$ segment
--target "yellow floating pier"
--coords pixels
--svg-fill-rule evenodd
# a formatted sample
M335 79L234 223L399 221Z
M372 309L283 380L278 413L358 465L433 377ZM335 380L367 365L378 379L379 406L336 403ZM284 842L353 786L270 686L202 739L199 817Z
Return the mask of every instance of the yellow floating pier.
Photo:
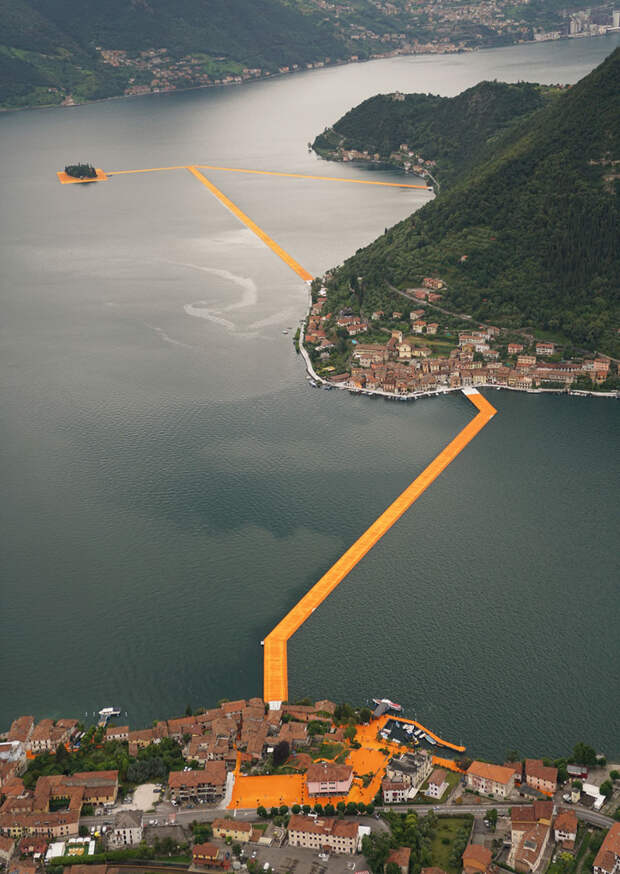
M464 393L477 408L479 412L439 454L426 468L379 517L291 610L264 640L264 700L275 708L288 699L287 650L288 640L369 551L468 444L485 426L497 411L476 389L465 389Z

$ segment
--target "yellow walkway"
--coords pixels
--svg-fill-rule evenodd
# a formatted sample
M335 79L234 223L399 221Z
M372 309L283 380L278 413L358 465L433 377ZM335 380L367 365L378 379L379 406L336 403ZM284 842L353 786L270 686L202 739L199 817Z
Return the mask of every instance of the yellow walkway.
M345 182L357 184L429 190L429 186L425 185L406 183L356 179L344 177L334 177L311 174L306 174L283 172L224 167L211 165L194 165L203 169L218 171L283 177L323 181Z
M313 279L312 275L307 271L284 250L264 231L254 222L205 176L194 165L186 168L241 221L298 275L305 281L309 281Z
M405 718L391 715L390 718L396 721L407 724L411 724L422 730L426 734L434 739L438 743L445 747L460 752L465 752L466 747L462 745L457 745L444 740L432 731L415 720Z
M474 389L465 389L466 395L479 411L477 415L442 451L311 589L280 622L264 641L264 701L274 703L288 700L287 641L368 552L491 419L496 412L495 408Z

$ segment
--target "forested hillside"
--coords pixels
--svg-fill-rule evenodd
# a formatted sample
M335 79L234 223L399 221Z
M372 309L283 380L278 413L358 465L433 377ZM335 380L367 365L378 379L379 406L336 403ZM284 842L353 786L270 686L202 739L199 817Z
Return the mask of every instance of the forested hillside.
M386 281L401 287L418 285L423 276L436 275L447 281L446 305L485 321L513 327L534 327L583 346L620 356L620 248L618 196L620 172L620 49L616 49L596 70L501 137L496 147L471 169L469 173L412 216L393 227L370 246L358 252L337 271L332 281L342 288L357 287L355 277L363 276L363 288L385 286ZM351 293L353 306L360 306L359 293Z
M557 93L554 89L524 82L513 84L494 82L482 82L451 99L430 94L376 95L353 109L315 139L313 147L320 156L337 159L342 150L367 150L373 154L378 153L382 161L388 161L391 154L405 144L422 156L437 162L436 176L442 184L456 177L481 156L481 150L493 145L495 138L529 114L540 108Z
M512 44L533 38L534 29L554 27L564 33L568 27L567 9L580 8L581 0L535 0L529 4L498 0L493 5L477 0L462 6L461 14L455 18L453 0L435 0L431 16L426 5L400 0L384 3L373 0L349 0L346 4L323 0L105 0L0 0L0 107L25 106L86 100L108 96L226 83L323 64L401 53L452 52ZM611 23L611 5L603 17Z

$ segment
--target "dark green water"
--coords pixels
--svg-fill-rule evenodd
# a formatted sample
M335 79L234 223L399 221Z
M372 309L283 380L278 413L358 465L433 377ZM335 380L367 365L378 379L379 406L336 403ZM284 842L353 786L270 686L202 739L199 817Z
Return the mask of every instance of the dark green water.
M378 91L419 90L453 94L483 78L574 82L591 69L620 42L619 37L534 45L456 57L403 58L327 70L244 87L117 101L70 109L0 116L2 209L2 525L0 647L3 664L0 727L20 713L75 716L117 702L135 726L219 699L257 694L262 682L260 639L474 414L461 395L405 405L309 389L285 328L296 325L306 308L307 288L186 172L117 177L95 186L59 186L53 174L69 160L90 160L109 170L196 162L354 177L364 171L317 162L304 145L352 105ZM290 693L364 700L376 694L392 696L433 727L483 755L501 756L508 745L529 753L564 752L582 737L610 755L618 755L618 432L620 408L616 402L490 393L499 414L289 643ZM325 270L426 201L426 193L212 172L212 180L312 273Z

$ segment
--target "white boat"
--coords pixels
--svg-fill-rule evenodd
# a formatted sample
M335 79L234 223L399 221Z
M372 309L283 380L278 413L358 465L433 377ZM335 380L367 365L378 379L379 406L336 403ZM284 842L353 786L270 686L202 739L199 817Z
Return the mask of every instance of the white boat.
M105 719L120 716L121 712L120 708L116 707L105 707L100 710L99 713L100 718Z
M390 709L399 712L403 709L401 705L391 701L390 699L384 698L380 699L376 698L372 698L373 702L378 705L382 704L386 705Z

